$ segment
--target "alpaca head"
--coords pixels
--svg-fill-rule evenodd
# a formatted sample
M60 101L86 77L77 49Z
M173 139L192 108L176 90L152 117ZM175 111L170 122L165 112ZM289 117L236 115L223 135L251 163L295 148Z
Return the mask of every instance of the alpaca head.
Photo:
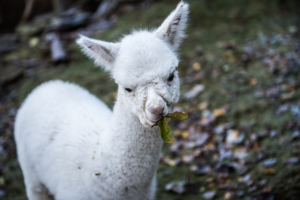
M150 127L157 123L161 117L169 113L179 98L179 80L176 69L179 61L177 56L176 51L179 46L181 39L185 37L184 30L186 26L188 11L188 6L185 2L180 2L177 7L165 20L159 28L153 31L136 31L131 34L126 36L119 43L110 43L81 36L77 41L86 55L94 59L96 65L102 66L105 70L110 72L115 81L119 85L118 96L118 100L121 100L128 109L139 118L140 122L146 127Z

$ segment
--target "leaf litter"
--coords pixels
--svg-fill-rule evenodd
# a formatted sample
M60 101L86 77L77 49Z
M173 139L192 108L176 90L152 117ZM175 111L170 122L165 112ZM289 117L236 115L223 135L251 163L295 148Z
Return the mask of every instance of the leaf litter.
M176 159L181 158L180 162L174 163L173 167L182 168L187 167L189 170L184 181L186 185L200 185L198 191L204 199L274 199L275 195L279 199L283 199L290 190L297 194L296 187L300 186L300 177L298 172L300 168L300 154L298 150L300 145L300 103L299 82L300 66L299 51L297 56L291 49L280 50L272 44L290 46L290 40L296 40L287 34L283 35L272 33L266 34L261 32L259 40L253 40L243 45L245 49L232 45L230 51L225 49L224 58L228 63L215 69L208 69L216 57L210 53L201 54L199 61L191 61L191 69L185 74L189 77L183 80L182 87L193 89L183 94L182 99L177 107L179 111L186 110L190 119L182 122L174 121L169 122L175 129L174 135L176 142L169 146L169 154L164 154L161 158ZM216 89L209 85L219 81L221 86ZM247 68L248 63L261 67L253 69ZM205 89L195 90L200 85L206 85ZM283 184L287 179L292 181L288 184ZM201 84L199 84L199 77L201 73ZM224 41L222 48L227 48ZM201 69L197 63L201 63ZM224 77L221 73L227 73Z

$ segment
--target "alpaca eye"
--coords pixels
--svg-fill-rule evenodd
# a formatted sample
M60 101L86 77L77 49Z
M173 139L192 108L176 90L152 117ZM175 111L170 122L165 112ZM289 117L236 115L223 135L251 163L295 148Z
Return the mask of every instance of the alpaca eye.
M168 78L167 80L170 81L172 81L174 77L174 76L173 72Z
M126 91L130 93L131 91L132 93L132 89L128 88L125 88Z

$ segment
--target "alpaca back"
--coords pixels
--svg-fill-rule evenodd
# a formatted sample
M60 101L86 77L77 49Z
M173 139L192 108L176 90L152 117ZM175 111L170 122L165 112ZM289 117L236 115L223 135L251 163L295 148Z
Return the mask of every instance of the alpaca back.
M50 81L39 86L28 96L18 112L15 127L15 137L17 145L18 155L22 169L27 165L33 168L43 183L48 186L51 194L56 194L57 185L65 180L74 184L81 185L80 180L79 169L89 167L95 146L99 145L99 138L108 126L110 122L112 114L111 110L101 101L87 91L80 87L73 84L60 81Z

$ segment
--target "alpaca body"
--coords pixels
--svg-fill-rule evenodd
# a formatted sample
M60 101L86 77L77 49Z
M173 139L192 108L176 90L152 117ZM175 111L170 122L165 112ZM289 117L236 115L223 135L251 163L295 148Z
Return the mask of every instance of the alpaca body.
M141 125L137 117L131 115L129 111L125 110L121 102L117 101L115 107L119 107L113 119L111 110L102 102L85 90L76 85L59 81L51 81L40 86L32 92L19 110L16 122L16 139L19 158L25 177L28 193L34 193L30 199L39 194L45 186L51 195L55 196L57 200L61 200L118 199L153 199L155 188L155 174L162 142L160 138L158 128L146 128ZM73 191L68 194L64 191ZM98 172L102 174L97 176ZM35 181L29 179L37 179Z
M24 175L27 195L30 200L101 200L151 200L155 199L156 181L156 173L162 142L159 129L156 125L161 118L171 112L179 97L179 78L176 69L179 62L176 51L184 34L188 11L188 5L181 1L177 7L165 20L159 28L153 31L135 31L116 43L110 43L81 36L77 41L84 53L111 74L118 86L117 100L114 107L113 112L101 101L84 89L74 84L58 81L51 81L38 86L27 98L17 113L15 125L15 138L17 145L18 158Z

